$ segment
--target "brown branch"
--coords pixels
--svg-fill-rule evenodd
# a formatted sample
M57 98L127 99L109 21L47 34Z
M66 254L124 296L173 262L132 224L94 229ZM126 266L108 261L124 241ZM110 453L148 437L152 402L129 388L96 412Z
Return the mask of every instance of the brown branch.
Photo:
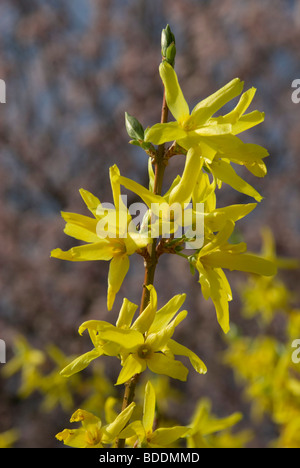
M145 258L145 272L142 295L140 307L140 315L148 305L150 298L150 293L146 286L153 285L154 281L155 272L158 260L158 256L156 248L157 240L154 238L152 243L148 245L148 254ZM164 174L166 166L165 149L165 145L163 144L158 146L158 147L154 163L155 168L154 193L161 196ZM127 406L130 405L134 398L135 390L139 375L140 374L135 374L125 385L125 390L123 399L122 410L126 409ZM168 119L168 107L166 101L166 96L164 91L161 115L161 123L166 123ZM124 448L125 444L125 439L119 439L117 442L117 448Z

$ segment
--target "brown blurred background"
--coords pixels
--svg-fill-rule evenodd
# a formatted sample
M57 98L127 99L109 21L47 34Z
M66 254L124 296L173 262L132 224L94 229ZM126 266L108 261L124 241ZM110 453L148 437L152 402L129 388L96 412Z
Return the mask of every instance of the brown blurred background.
M77 333L78 326L85 320L97 318L114 322L124 295L137 304L140 300L143 271L142 258L132 258L130 270L111 313L106 312L107 264L103 262L71 263L50 259L50 251L57 246L66 250L77 243L64 235L60 210L87 213L78 191L82 186L104 201L112 201L107 169L116 163L123 174L143 184L147 184L147 157L143 151L128 144L124 123L125 110L137 117L145 127L160 120L162 88L158 72L161 30L169 23L177 40L176 68L184 93L191 106L235 77L245 80L245 89L254 86L258 89L253 107L266 112L265 123L247 133L242 139L266 146L272 156L267 160L268 174L262 181L245 172L247 178L265 198L253 213L238 225L251 250L259 252L261 245L260 228L266 224L273 229L279 254L300 257L300 156L300 105L292 103L292 81L300 77L300 3L295 0L164 0L73 0L68 2L29 0L2 0L0 4L0 77L7 83L7 104L0 104L0 337L6 341L8 362L12 356L12 344L16 334L22 333L33 346L42 349L49 342L55 343L66 355L82 353L90 348L88 337L80 338ZM177 336L204 359L210 372L204 377L190 377L187 384L178 387L187 395L181 422L187 423L197 399L202 396L211 397L215 411L220 417L241 409L245 412L245 428L248 408L241 400L241 391L234 382L230 371L219 363L219 354L225 346L212 304L202 299L200 287L184 262L172 256L161 258L155 282L161 306L177 292L186 292L189 315ZM35 395L24 401L17 397L18 379L4 380L0 375L0 433L12 427L20 429L19 447L57 447L54 434L63 428L70 416L58 409L46 415L40 411L39 397ZM253 201L225 186L218 195L219 206ZM267 422L257 429L257 446L274 435L272 425ZM231 274L235 299L231 305L231 320L240 323L238 298L234 286L237 275ZM182 167L182 160L174 158L168 168L165 188ZM290 286L296 290L300 278L298 273L287 276ZM129 203L136 200L129 193Z

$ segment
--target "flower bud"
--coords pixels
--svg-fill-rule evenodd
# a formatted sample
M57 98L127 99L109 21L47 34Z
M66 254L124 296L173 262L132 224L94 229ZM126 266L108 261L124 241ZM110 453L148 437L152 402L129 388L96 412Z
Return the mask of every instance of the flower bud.
M125 112L125 123L127 132L130 137L135 140L144 140L144 131L143 127L138 120L134 117Z
M167 48L166 55L166 60L170 65L174 66L176 53L176 48L175 43L173 43Z
M176 53L175 41L175 37L171 30L169 25L167 25L165 29L162 30L161 41L161 51L163 59L167 61L170 65L174 66L175 57Z

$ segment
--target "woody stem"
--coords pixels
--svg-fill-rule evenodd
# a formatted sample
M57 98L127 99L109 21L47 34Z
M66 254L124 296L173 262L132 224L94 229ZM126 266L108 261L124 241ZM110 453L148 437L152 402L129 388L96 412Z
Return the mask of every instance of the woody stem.
M148 255L145 261L145 274L140 309L140 314L142 313L149 303L150 295L147 286L152 285L154 281L155 272L158 261L158 257L156 248L157 244L157 239L154 238L152 243L148 245ZM158 146L154 164L155 168L154 188L153 190L156 195L161 195L164 175L166 166L165 153L165 145L163 144ZM122 406L122 411L134 401L135 390L139 376L139 374L135 374L125 385L125 389ZM168 107L166 101L166 96L164 91L161 115L161 123L166 123L168 119ZM117 442L117 448L124 448L125 444L125 439L119 439Z

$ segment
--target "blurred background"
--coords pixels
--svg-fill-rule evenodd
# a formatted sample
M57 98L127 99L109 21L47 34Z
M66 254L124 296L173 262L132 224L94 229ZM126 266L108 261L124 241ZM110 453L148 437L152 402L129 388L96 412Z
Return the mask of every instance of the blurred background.
M82 353L90 349L88 336L79 337L77 330L82 322L93 318L115 322L123 296L139 304L143 277L143 263L140 257L132 259L131 268L110 314L106 312L107 264L102 262L73 263L50 259L50 251L58 246L65 250L77 244L63 233L64 223L60 216L60 210L88 214L79 194L79 188L85 188L106 202L112 201L108 173L109 167L116 163L123 174L147 185L147 156L140 148L129 145L124 123L125 111L137 117L146 128L160 120L162 89L159 73L161 30L169 23L177 41L176 70L186 98L191 106L237 76L245 81L245 88L257 87L253 108L266 112L265 123L243 135L242 140L264 145L269 151L267 178L260 180L245 172L246 180L264 196L264 200L251 215L239 223L240 234L253 252L261 252L261 228L268 225L273 231L278 254L288 257L299 257L300 247L300 106L291 101L293 79L300 78L300 3L295 0L184 0L74 0L66 2L55 0L2 0L0 4L0 78L7 82L7 103L0 106L0 336L7 344L7 363L13 358L13 341L21 333L34 348L42 350L51 342L67 356ZM203 300L197 278L191 276L183 259L162 256L155 280L161 306L176 293L188 293L185 307L190 312L177 338L199 354L209 369L207 376L190 377L186 385L173 384L183 391L186 398L181 418L186 424L197 398L207 396L212 400L215 413L221 417L242 409L245 415L244 424L247 428L249 408L229 369L219 362L225 343L212 304ZM34 393L24 400L17 395L21 379L17 374L8 380L0 375L0 433L16 427L19 432L17 447L58 447L54 435L66 426L73 410L66 412L58 405L48 414L41 411L39 394ZM237 282L244 280L239 273L229 275L235 298L231 305L231 320L251 333L256 330L255 320L244 322L240 315ZM225 185L218 194L218 205L253 202ZM255 446L263 446L274 434L274 428L268 420L256 428ZM182 168L181 157L172 159L167 171L165 189ZM292 291L297 292L300 278L299 271L283 273ZM116 372L111 366L107 371L110 378L115 379ZM137 201L129 193L128 202Z

